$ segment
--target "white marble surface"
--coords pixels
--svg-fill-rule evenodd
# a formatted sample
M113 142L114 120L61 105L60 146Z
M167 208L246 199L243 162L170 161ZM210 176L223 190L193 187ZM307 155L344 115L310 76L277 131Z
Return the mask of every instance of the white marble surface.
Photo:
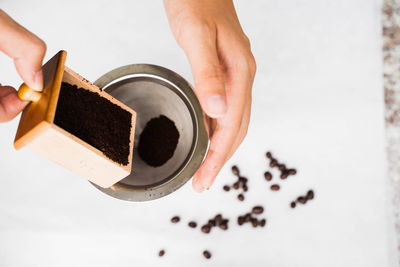
M18 121L0 125L0 266L278 266L396 266L397 258L390 207L387 200L386 164L384 154L384 108L381 72L380 2L373 0L359 0L245 1L236 1L240 19L251 40L259 68L254 86L252 120L247 139L221 173L212 189L204 194L194 194L189 183L175 193L162 199L146 203L130 203L113 199L99 192L88 183L56 165L27 151L14 151L12 144ZM145 62L169 67L191 80L190 70L184 55L173 39L160 1L23 1L1 0L1 7L17 20L44 39L48 46L47 59L61 48L69 51L67 65L91 81L113 68L127 64ZM264 152L271 150L289 165L298 168L298 175L281 183L282 191L271 192L262 175L267 166ZM207 236L185 226L189 219L203 222L218 212L231 219L227 233L217 230ZM249 190L243 203L238 202L233 192L222 192L221 186L234 180L229 169L235 162L249 179ZM237 227L236 216L247 212L254 204L263 204L268 222L266 228ZM1 82L17 86L21 82L9 59L0 54ZM289 201L311 188L315 190L316 198L305 206L290 210ZM169 218L177 213L183 220L179 225L170 225ZM213 252L213 258L207 262L201 255L203 248ZM158 259L157 251L166 248L166 256ZM25 168L21 168L19 162L26 162Z

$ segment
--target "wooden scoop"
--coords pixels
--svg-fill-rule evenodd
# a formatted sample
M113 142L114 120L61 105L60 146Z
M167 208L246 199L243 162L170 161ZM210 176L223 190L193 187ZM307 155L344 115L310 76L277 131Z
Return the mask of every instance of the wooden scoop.
M19 89L18 94L20 99L31 102L24 110L21 117L15 139L14 145L17 150L25 146L37 153L53 161L77 174L102 187L106 188L111 186L127 176L131 173L134 135L136 116L136 112L131 109L94 85L64 65L66 58L66 51L60 51L43 66L44 89L40 92L33 90L23 83ZM124 165L118 163L105 156L101 151L56 125L54 121L62 81L90 91L95 92L109 101L132 114L130 137L128 164Z

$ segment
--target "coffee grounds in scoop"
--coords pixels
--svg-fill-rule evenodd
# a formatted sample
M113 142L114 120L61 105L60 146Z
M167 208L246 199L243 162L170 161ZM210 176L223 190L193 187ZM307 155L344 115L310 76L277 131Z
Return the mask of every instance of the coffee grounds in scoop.
M158 167L166 163L173 155L177 146L180 135L176 127L174 122L164 115L160 115L159 117L152 118L145 126L139 138L138 151L140 157L149 165L154 167Z
M123 165L127 165L130 152L130 140L132 121L132 114L95 92L63 82L61 87L54 120L54 123L63 129L101 151L105 156L118 163Z

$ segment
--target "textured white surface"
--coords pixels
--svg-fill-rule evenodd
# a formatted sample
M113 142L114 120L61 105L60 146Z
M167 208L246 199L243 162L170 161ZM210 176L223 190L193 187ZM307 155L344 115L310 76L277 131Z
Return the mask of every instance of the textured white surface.
M384 147L384 126L380 36L380 4L374 0L343 0L255 1L237 1L239 17L251 40L258 67L254 90L253 116L247 139L221 173L212 190L201 195L193 193L189 183L172 195L149 203L129 203L113 199L100 193L86 181L28 151L13 151L12 143L18 120L0 126L1 167L0 172L0 266L288 266L396 266L396 256L392 235L393 225L387 211ZM157 64L173 69L187 78L191 77L189 66L183 53L175 43L169 30L162 5L159 1L38 1L18 1L2 0L2 8L17 20L44 39L48 46L47 59L61 48L69 51L67 65L92 82L108 70L122 65L141 62ZM263 155L269 149L287 164L298 169L298 175L281 183L282 191L271 192L262 176L267 162ZM228 168L236 162L249 180L249 190L243 203L238 202L233 192L223 193L221 186L234 180ZM206 236L186 226L188 220L193 219L201 223L218 212L231 219L228 232L216 230ZM255 203L264 205L268 222L266 228L237 227L236 216L247 212ZM17 86L20 82L10 60L0 54L1 82ZM316 191L316 199L305 206L291 210L288 205L291 200L311 187ZM183 220L179 225L170 225L169 218L177 213ZM207 262L201 255L203 248L213 252L213 258ZM166 248L166 256L158 258L157 251ZM26 162L24 169L19 162Z

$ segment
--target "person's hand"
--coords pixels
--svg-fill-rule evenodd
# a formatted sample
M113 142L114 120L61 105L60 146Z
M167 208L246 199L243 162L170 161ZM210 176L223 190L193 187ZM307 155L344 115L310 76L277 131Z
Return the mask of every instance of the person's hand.
M185 52L191 66L195 84L195 91L207 116L207 126L210 139L210 144L208 153L200 168L195 174L192 181L194 189L199 192L209 188L226 161L231 157L243 140L246 135L250 118L251 102L251 91L256 69L255 61L250 48L250 43L243 31L238 20L232 0L164 0L170 26L177 42Z
M46 51L46 46L44 42L36 36L17 23L2 10L0 8L0 51L1 51L13 59L17 71L26 84L31 88L40 91L43 85L43 77L41 69L42 61ZM26 102L20 100L17 95L16 89L10 86L2 86L0 83L0 122L5 122L11 120L21 112L26 105Z

